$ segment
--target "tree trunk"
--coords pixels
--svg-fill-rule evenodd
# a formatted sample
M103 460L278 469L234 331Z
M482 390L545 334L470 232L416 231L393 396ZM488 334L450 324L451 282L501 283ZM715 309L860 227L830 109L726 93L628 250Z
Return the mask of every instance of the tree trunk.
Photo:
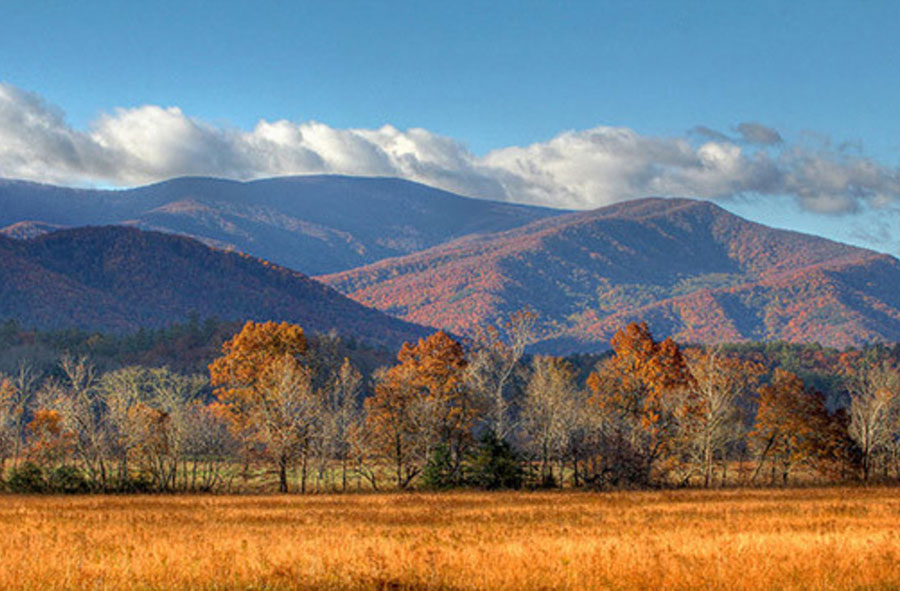
M870 467L870 451L867 444L863 451L863 480L867 483L869 479Z
M305 451L302 457L301 476L301 493L304 494L306 493L307 485L307 455Z
M279 458L279 492L284 493L288 493L287 468L287 458L286 454L282 454Z
M402 484L403 480L402 473L402 446L399 437L395 441L396 463L396 480L398 489L403 488Z
M711 447L708 441L705 443L704 456L704 461L705 465L704 470L704 488L710 488L711 479L712 473L712 458Z

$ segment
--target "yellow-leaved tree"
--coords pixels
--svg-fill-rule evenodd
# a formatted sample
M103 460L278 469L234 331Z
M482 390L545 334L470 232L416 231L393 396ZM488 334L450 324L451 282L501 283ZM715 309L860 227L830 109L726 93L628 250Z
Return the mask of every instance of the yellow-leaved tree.
M316 404L310 371L303 362L307 351L307 342L303 329L299 326L285 322L280 323L270 322L260 323L248 321L237 335L223 345L223 355L209 365L211 384L216 387L215 394L227 412L234 432L248 453L255 453L274 463L278 474L280 492L288 492L287 470L299 458L303 457L309 443L310 432L314 421Z

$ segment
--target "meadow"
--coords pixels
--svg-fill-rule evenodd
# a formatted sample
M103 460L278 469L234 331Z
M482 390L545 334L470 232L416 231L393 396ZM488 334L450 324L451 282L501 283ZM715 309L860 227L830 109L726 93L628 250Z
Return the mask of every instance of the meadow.
M26 590L223 589L336 589L531 590L572 589L720 589L753 590L900 589L900 491L892 488L810 488L802 489L590 493L580 492L362 494L290 496L0 496L0 588Z

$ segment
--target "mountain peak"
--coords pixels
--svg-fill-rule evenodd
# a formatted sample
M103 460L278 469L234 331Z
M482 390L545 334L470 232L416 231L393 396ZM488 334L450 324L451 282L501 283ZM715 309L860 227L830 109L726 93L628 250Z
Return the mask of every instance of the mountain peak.
M325 282L360 302L387 310L407 320L466 333L527 305L541 314L547 345L572 350L604 349L615 330L632 320L648 320L655 333L688 341L759 340L816 340L838 346L900 337L900 292L886 286L900 285L900 267L895 259L809 235L772 229L743 219L706 200L649 198L532 222L517 229L457 242L354 270L323 277ZM859 283L862 268L875 272L870 289Z
M707 200L678 197L660 197L651 196L621 202L582 212L587 216L593 218L607 218L611 217L629 219L645 219L672 215L689 212L693 215L697 215L701 212L710 215L733 215L714 203Z

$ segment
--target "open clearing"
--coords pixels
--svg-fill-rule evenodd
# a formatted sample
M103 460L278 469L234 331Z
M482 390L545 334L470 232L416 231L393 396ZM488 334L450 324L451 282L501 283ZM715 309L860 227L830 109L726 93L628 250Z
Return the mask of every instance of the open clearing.
M46 590L203 589L425 589L493 590L588 589L810 589L900 589L900 488L829 488L825 489L586 493L582 492L401 494L286 496L0 497L0 589Z

